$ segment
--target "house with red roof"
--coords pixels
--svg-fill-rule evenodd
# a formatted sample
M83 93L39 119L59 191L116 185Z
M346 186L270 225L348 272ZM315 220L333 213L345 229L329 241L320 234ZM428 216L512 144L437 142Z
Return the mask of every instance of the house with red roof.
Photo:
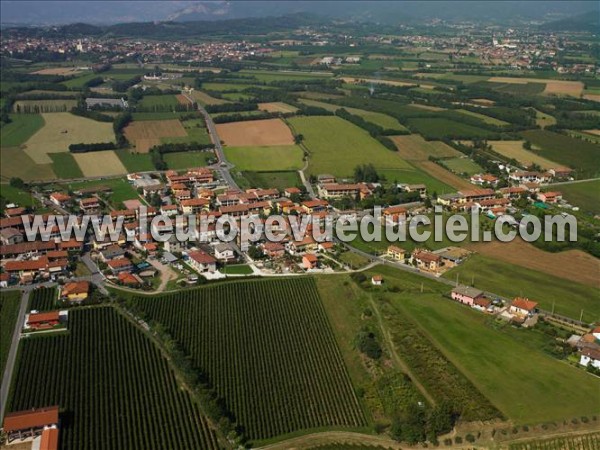
M305 269L308 270L317 268L318 263L318 259L316 255L309 253L306 254L302 256L302 264Z
M538 303L530 300L527 298L518 297L514 299L509 308L509 312L521 316L531 316L537 312Z
M412 254L412 261L415 262L418 268L429 271L438 271L441 265L441 257L438 255L426 250L415 249Z
M59 425L59 406L47 407L9 413L5 414L3 424L3 430L6 434L8 443L17 439L33 438L41 435L46 428L57 428ZM54 438L50 436L45 439L53 442ZM50 446L48 450L53 450Z
M189 258L188 262L190 266L200 273L211 272L216 272L216 267L217 261L214 257L207 253L203 251L193 251L188 254Z

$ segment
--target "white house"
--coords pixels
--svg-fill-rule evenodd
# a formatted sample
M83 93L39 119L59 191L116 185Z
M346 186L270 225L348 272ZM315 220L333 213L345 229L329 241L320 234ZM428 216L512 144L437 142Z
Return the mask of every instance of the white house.
M589 364L598 369L600 369L600 350L593 348L585 348L580 351L580 359L579 364L587 368Z
M196 271L200 273L209 272L216 272L216 259L212 256L207 253L200 251L195 251L188 254L189 258L189 263Z
M225 243L221 243L214 246L214 255L217 260L222 261L226 261L231 260L235 258L235 253L233 249L229 244Z

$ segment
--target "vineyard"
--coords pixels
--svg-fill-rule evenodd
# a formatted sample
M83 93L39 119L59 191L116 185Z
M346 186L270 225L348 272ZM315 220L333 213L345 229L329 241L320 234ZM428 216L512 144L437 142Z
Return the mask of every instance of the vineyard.
M509 450L595 450L600 448L600 433L592 433L588 434L574 436L560 437L510 444Z
M185 389L181 389L169 364L155 345L137 328L112 307L71 310L69 314L69 334L51 337L38 337L23 339L21 343L10 406L10 412L59 404L61 411L61 449L166 449L205 449L218 448L216 438L195 403Z
M362 427L366 423L316 289L313 279L287 279L228 283L156 298L136 298L135 302L149 320L161 323L191 356L197 366L209 380L249 439L264 439L296 431L320 427Z
M15 323L18 317L21 295L19 291L14 291L10 292L4 292L0 293L0 377L3 376L6 362L10 348L15 327Z
M48 288L42 287L32 291L30 297L28 310L30 311L35 310L40 312L53 310L57 308L57 292L55 288Z

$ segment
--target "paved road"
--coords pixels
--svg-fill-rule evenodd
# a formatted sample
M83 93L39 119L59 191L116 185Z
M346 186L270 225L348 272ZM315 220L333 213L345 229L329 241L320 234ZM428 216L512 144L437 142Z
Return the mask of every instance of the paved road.
M21 330L24 324L30 292L32 288L28 289L23 289L23 292L20 307L13 335L6 365L0 389L0 420L4 415L13 373L15 364Z
M549 183L541 184L542 187L550 187L555 186L566 185L584 183L592 181L596 181L600 180L600 178L592 178L588 179L583 179L570 181L566 181L553 183Z

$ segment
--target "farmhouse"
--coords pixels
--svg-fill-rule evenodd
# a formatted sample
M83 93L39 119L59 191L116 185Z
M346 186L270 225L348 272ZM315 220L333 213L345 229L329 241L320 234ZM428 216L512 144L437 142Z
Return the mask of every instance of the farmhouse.
M8 443L16 439L32 438L41 435L47 427L57 427L59 424L59 406L52 406L43 408L7 413L4 418L3 429L7 436Z
M51 194L49 198L50 198L51 202L60 207L62 207L67 203L71 201L72 197L66 194L64 194L60 192L56 192Z
M63 287L60 294L62 298L68 300L68 301L77 303L81 302L87 298L90 290L90 285L88 281L80 281L74 282L66 283Z
M562 167L564 168L555 168L549 169L549 171L548 172L556 178L565 179L563 178L568 178L574 173L573 169Z
M562 194L559 192L547 192L543 193L539 193L537 196L537 199L542 202L547 203L556 203L562 200Z
M415 249L412 254L412 260L416 263L418 268L430 271L436 271L440 268L441 264L441 258L440 256L425 250Z
M318 259L316 255L308 253L304 255L303 254L302 263L304 268L308 270L316 268L318 263Z
M528 316L532 315L537 312L538 303L537 303L526 298L517 297L513 301L509 309L509 312L521 316Z
M470 306L474 306L476 300L483 299L484 295L483 291L467 286L457 286L452 290L451 295L452 299L459 302Z
M406 254L405 250L399 247L394 245L390 245L387 249L387 256L388 256L392 259L403 262L405 259Z
M594 368L600 369L600 348L588 347L589 348L584 348L580 350L580 357L579 364L586 367L591 364Z
M49 329L59 324L60 324L60 311L48 311L50 312L34 313L30 313L27 319L25 326L30 329L36 330L40 330Z
M196 251L188 253L189 259L189 263L198 273L212 272L216 272L216 259L212 256L205 252L201 251Z
M473 175L470 180L473 184L479 185L483 185L488 184L493 186L497 185L499 181L498 177L495 176L490 174L476 174L478 175Z

